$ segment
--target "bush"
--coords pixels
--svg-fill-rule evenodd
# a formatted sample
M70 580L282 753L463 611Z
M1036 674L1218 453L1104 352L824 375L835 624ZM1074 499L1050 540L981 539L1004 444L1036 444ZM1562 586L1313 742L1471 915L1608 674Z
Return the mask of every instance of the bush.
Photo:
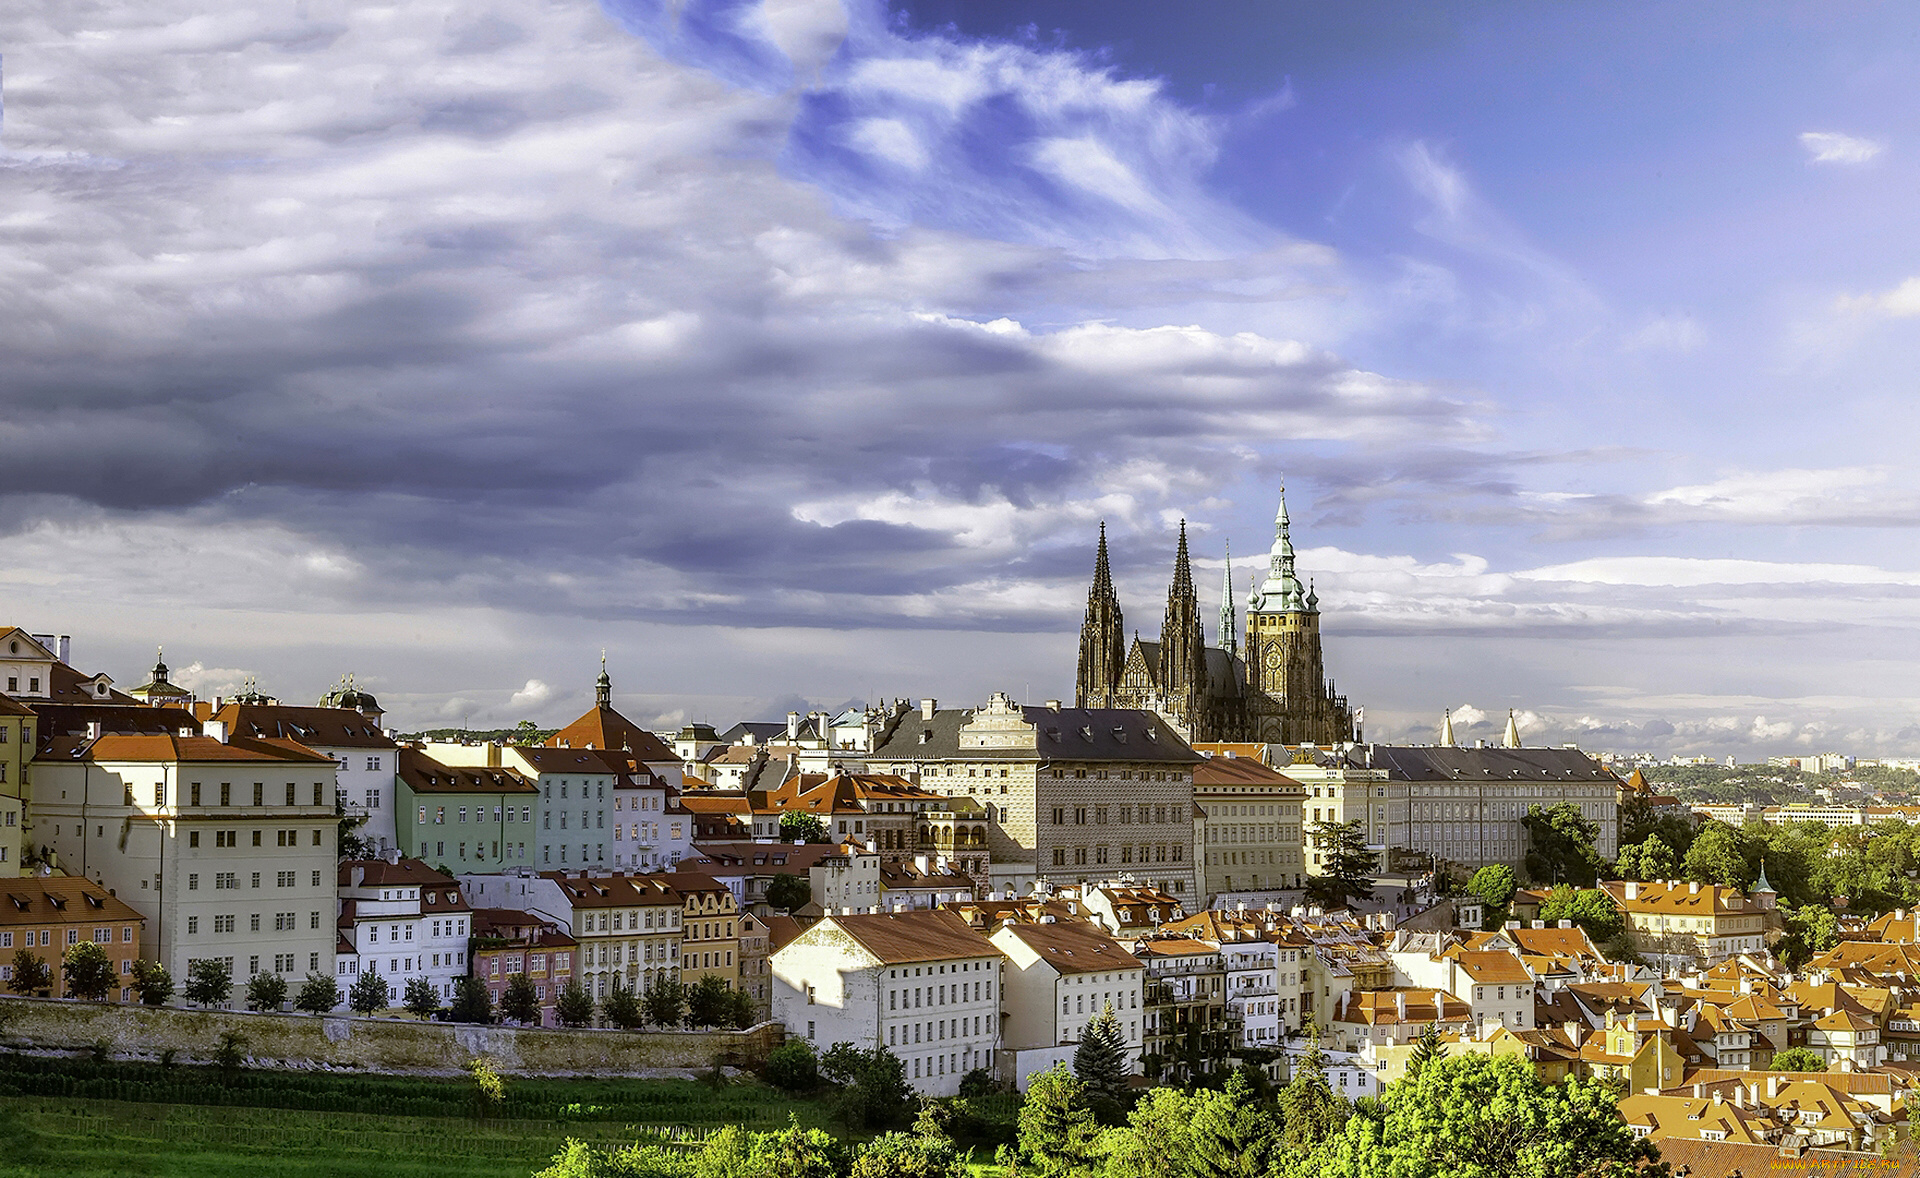
M248 1041L246 1037L232 1032L223 1034L213 1054L214 1062L225 1075L230 1084L245 1061L245 1051Z
M803 1040L789 1039L769 1053L763 1073L768 1083L791 1094L804 1095L817 1089L820 1079L817 1059L810 1045Z

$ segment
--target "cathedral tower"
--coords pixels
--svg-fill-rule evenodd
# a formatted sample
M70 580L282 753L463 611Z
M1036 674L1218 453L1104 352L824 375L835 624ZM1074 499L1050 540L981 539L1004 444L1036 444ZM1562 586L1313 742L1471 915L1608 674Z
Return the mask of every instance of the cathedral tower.
M1266 742L1328 744L1352 739L1352 721L1344 700L1335 695L1325 678L1317 594L1298 580L1283 486L1275 522L1275 534L1267 577L1253 588L1247 603L1245 663L1250 698L1252 737Z
M1101 523L1094 578L1089 593L1082 634L1076 682L1076 706L1086 708L1120 707L1115 701L1125 663L1123 615L1111 577L1105 528Z
M1205 706L1207 683L1204 640L1196 591L1193 583L1184 518L1180 527L1173 577L1170 587L1159 647L1158 684L1171 709L1182 720L1187 732L1198 731Z

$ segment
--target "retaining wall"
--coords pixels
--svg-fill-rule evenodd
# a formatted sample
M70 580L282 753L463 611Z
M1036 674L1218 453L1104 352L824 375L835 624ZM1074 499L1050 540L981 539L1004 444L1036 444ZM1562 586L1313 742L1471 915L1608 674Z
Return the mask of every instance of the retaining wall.
M337 1015L318 1016L194 1010L0 996L0 1044L18 1049L89 1049L103 1046L113 1058L152 1059L171 1049L179 1062L208 1062L226 1034L239 1035L252 1066L349 1070L396 1074L448 1074L462 1071L475 1056L488 1055L502 1073L524 1075L639 1075L666 1069L703 1069L718 1065L756 1069L785 1037L781 1025L769 1022L743 1031L679 1032L514 1028Z

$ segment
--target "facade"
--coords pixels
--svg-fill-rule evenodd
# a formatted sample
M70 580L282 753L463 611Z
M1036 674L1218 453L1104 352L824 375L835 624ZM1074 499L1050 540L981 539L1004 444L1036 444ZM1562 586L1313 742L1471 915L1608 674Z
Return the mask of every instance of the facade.
M711 877L692 872L678 872L662 878L678 891L682 900L681 971L680 980L690 988L708 975L719 977L729 990L739 988L741 964L740 959L741 911L732 891Z
M1318 594L1299 583L1283 489L1267 575L1249 594L1243 646L1236 625L1230 558L1225 562L1217 648L1206 646L1183 520L1159 642L1134 641L1126 648L1123 614L1112 580L1103 524L1083 628L1076 682L1076 705L1083 708L1142 708L1158 712L1188 740L1332 744L1354 739L1353 712L1325 675Z
M337 797L348 816L365 819L354 833L365 843L367 852L380 857L397 848L405 855L419 852L403 847L396 830L397 813L395 787L398 747L381 728L378 719L355 707L294 707L266 701L256 693L229 701L212 713L210 719L221 727L207 729L209 734L294 740L334 759ZM354 702L373 698L356 692Z
M1763 878L1751 896L1733 888L1695 882L1667 881L1605 881L1600 886L1620 907L1639 950L1647 958L1684 966L1711 966L1737 954L1762 952L1774 897Z
M686 862L687 868L727 885L741 911L767 911L767 891L776 877L787 874L805 878L809 882L811 901L828 911L864 913L880 910L880 853L856 844L752 842L704 842L696 844L696 856Z
M1408 986L1446 992L1463 999L1475 1021L1483 1026L1494 1019L1509 1030L1522 1031L1534 1028L1536 981L1518 955L1505 949L1467 949L1455 946L1437 956L1423 952L1393 953L1396 971Z
M1309 748L1296 749L1284 771L1287 776L1301 783L1307 796L1302 800L1303 858L1308 875L1319 875L1323 870L1325 853L1313 840L1314 827L1322 823L1362 823L1368 849L1375 852L1383 869L1389 865L1392 850L1410 845L1408 782L1392 780L1387 770L1371 768L1336 750Z
M1301 888L1308 873L1302 819L1307 787L1226 745L1195 748L1206 758L1193 769L1197 850L1203 874L1200 893L1209 897L1224 893Z
M472 907L515 911L545 922L572 939L572 955L568 957L569 976L578 975L598 1001L617 984L641 994L659 977L681 978L683 914L689 900L678 885L682 877L658 873L636 874L591 871L538 873L522 870L492 875L461 876L462 889Z
M1132 946L1133 956L1143 963L1143 1070L1149 1079L1181 1084L1206 1074L1227 1059L1235 1045L1226 1020L1225 968L1218 946L1187 936L1161 936L1138 939Z
M63 737L54 742L51 758L35 767L35 831L68 870L104 886L148 918L139 956L159 961L177 980L186 978L191 961L208 956L224 960L238 983L269 970L296 980L310 971L335 972L335 761L288 740L109 734L93 739Z
M529 777L510 767L460 767L444 765L417 747L395 748L390 755L398 766L388 782L394 813L388 814L399 853L440 864L457 873L496 871L528 864L538 842L534 812L540 789ZM369 762L379 758L369 753L364 759Z
M53 697L53 667L64 661L66 640L49 635L33 635L17 627L0 626L0 693L25 701L51 701Z
M1096 925L1083 921L1003 924L991 934L991 941L1006 958L1004 1007L1006 1014L1000 1079L1024 1091L1031 1076L1061 1061L1069 1062L1089 1020L1110 1008L1124 1031L1129 1072L1137 1074L1141 1068L1145 1006L1145 968L1142 962Z
M34 711L26 706L0 693L0 877L25 874L32 844L28 827L28 800L27 769L34 750Z
M1200 759L1163 719L1147 710L1023 707L995 692L985 708L941 709L930 698L869 758L878 770L915 778L924 790L970 801L985 811L991 861L986 884L993 890L1031 891L1037 881L1086 883L1123 875L1178 896L1194 896L1192 769Z
M924 1096L956 1096L962 1077L976 1068L994 1069L999 1061L1003 959L995 945L950 911L825 916L771 955L773 1018L822 1053L841 1041L868 1050L886 1047L906 1065L908 1082Z
M392 1006L402 1003L408 984L418 977L426 980L445 1005L453 1001L455 980L470 973L469 940L472 935L471 912L456 881L411 858L393 862L377 859L342 861L338 867L339 915L337 921L340 940L334 971L344 993L363 972L378 972L388 983Z
M625 757L602 750L429 742L421 750L442 765L458 768L512 768L536 785L539 793L533 803L534 834L528 839L532 865L539 870L603 868L609 865L616 789L631 781Z
M486 986L494 1012L498 1013L511 977L524 973L534 985L541 1009L535 1025L558 1026L557 997L571 979L577 942L555 922L523 911L499 908L473 909L473 938L471 942L472 975Z
M50 968L51 986L44 995L69 997L60 964L68 947L86 941L99 945L116 971L117 983L110 997L121 1002L131 1002L132 966L144 941L144 916L94 882L67 876L44 876L14 881L0 901L0 981L10 982L14 975L13 959L18 952L31 951Z

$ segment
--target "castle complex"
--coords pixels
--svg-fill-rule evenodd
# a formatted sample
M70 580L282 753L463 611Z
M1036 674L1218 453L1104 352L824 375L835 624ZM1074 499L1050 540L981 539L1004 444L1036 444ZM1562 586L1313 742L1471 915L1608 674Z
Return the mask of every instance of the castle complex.
M1326 745L1355 739L1352 711L1325 676L1317 594L1298 580L1283 489L1267 575L1248 595L1244 644L1237 640L1231 562L1224 567L1218 647L1206 646L1183 520L1159 642L1125 641L1122 610L1112 580L1103 524L1082 634L1076 685L1076 705L1085 708L1139 708L1157 712L1191 741L1245 741Z

